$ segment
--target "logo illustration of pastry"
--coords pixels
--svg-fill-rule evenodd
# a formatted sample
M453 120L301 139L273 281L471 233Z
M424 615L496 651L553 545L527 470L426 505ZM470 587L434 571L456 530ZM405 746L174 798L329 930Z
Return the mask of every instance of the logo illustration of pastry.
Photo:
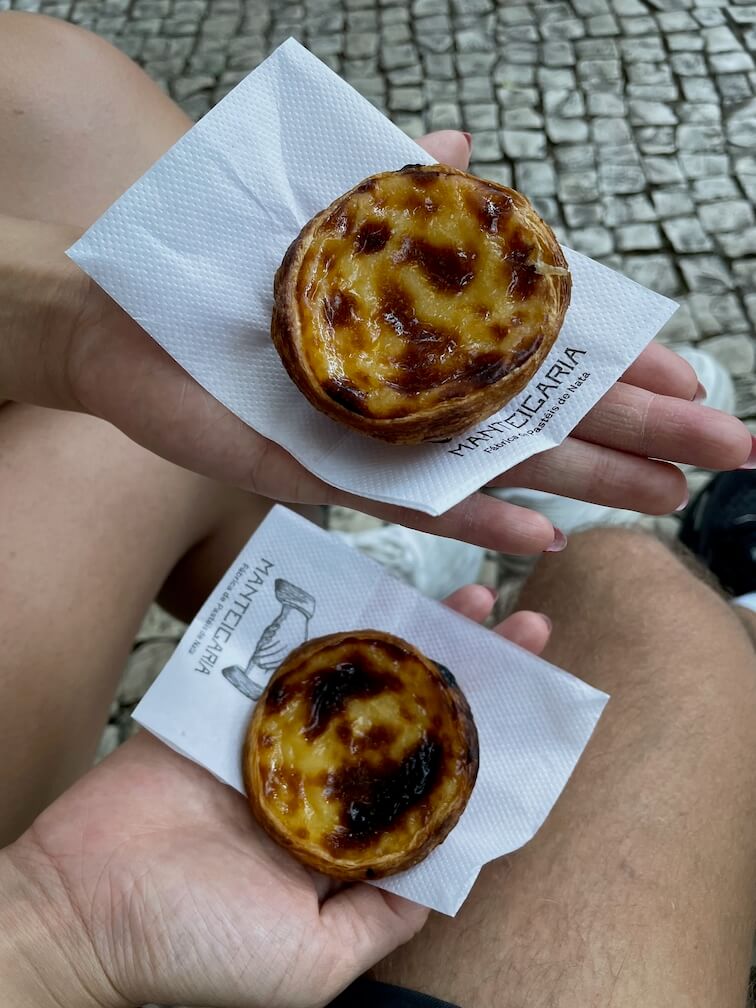
M309 623L315 612L316 604L314 597L301 588L282 578L277 578L274 583L274 593L281 607L276 617L263 631L245 668L238 665L223 668L222 675L246 697L255 701L259 699L272 675L289 653L307 640Z

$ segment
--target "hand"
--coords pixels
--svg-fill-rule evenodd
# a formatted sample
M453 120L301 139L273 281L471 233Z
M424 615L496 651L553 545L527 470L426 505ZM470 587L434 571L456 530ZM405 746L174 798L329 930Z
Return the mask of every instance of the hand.
M63 257L62 252L78 235L74 232L16 221L17 243L10 256L0 257L0 323L10 314L10 340L0 344L0 397L84 411L105 418L141 445L184 467L274 499L294 503L339 504L421 530L473 542L493 550L516 554L536 553L556 546L555 530L546 517L477 492L436 519L411 510L372 502L337 490L312 475L279 446L261 437L210 396L98 287ZM528 460L493 482L550 491L607 505L661 514L676 509L686 498L685 478L671 462L683 462L715 469L731 469L748 461L752 438L741 422L692 402L698 383L691 366L666 349L653 344L592 410L563 445ZM465 168L470 154L462 133L443 132L424 138L423 145L436 159ZM22 325L25 313L35 320L32 327Z
M87 1008L141 1004L211 1004L244 1008L314 1008L330 1001L338 992L418 931L428 914L423 908L366 884L335 888L326 879L302 867L257 828L245 799L147 734L137 736L82 779L36 821L32 828L0 856L0 886L7 879L27 897L10 906L8 882L1 891L0 978L5 976L1 941L14 942L21 920L41 922L34 941L24 940L25 989L16 987L3 1003L34 1004L35 1008ZM550 630L540 614L520 612L499 625L495 631L538 654L545 646ZM469 585L446 604L481 622L491 610L493 599L487 589ZM19 948L12 945L7 958L18 972ZM30 982L39 984L23 1000Z

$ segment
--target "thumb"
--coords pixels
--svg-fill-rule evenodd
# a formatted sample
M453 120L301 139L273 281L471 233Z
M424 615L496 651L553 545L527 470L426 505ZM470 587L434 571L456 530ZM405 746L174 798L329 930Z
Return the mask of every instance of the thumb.
M411 939L425 923L429 913L428 909L396 895L365 884L357 884L343 890L322 904L320 915L321 923L328 933L330 947L335 950L336 969L344 975L339 978L345 985L352 982L354 977L371 968L397 948Z
M469 164L471 147L471 138L469 134L454 130L444 130L428 134L418 140L417 143L440 162L466 171Z

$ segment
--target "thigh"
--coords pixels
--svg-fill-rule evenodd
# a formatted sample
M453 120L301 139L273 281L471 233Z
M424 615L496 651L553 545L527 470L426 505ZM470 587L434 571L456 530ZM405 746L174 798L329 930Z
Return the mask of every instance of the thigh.
M10 839L89 763L119 674L144 611L180 557L209 538L228 513L249 530L268 505L187 472L139 448L109 425L93 418L7 403L0 408L0 628L4 644L0 661L0 841ZM0 212L85 227L187 130L188 119L134 64L104 42L72 26L37 15L0 14ZM137 387L133 407L140 409Z
M7 12L0 16L0 213L86 228L191 126L190 120L135 64L108 43L74 26L42 15Z
M719 1008L743 1008L754 921L756 850L756 663L752 646L729 606L658 543L636 532L600 531L574 536L564 553L544 560L526 587L520 604L549 614L555 627L548 657L610 693L612 697L582 760L545 825L522 851L486 867L457 919L433 917L420 936L378 968L379 978L423 990L468 1008L480 1006L574 1008L635 1008L639 1005L715 1005Z

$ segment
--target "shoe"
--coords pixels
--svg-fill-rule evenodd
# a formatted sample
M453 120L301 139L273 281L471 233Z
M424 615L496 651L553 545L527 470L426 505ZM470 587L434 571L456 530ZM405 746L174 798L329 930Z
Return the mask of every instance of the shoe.
M543 514L567 535L581 529L601 525L631 526L643 521L648 517L638 512L593 504L540 491L515 488L488 489L492 495ZM692 366L707 394L702 404L730 413L735 411L735 392L732 380L727 370L712 356L691 346L675 347L676 352Z
M706 396L702 401L704 405L734 415L736 403L736 396L734 384L730 374L724 366L710 354L688 345L683 345L675 348L675 352L684 359L693 367L700 383L706 391Z
M736 596L744 595L756 591L756 470L739 470L719 474L710 481L691 503L680 530L679 540L690 549L718 579L725 590Z
M431 598L442 599L464 585L477 581L485 552L482 548L450 539L420 532L395 525L388 525L359 532L332 532L353 547L381 564L389 573Z

